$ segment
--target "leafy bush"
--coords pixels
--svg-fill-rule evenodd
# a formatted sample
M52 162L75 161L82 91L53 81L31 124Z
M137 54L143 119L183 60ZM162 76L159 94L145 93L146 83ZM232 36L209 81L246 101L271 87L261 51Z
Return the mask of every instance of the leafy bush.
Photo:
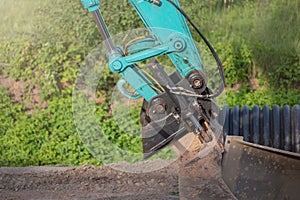
M5 24L15 30L14 34L4 32L5 27L0 30L0 77L12 77L15 81L28 80L39 89L40 97L46 101L47 109L34 109L33 114L29 114L24 102L14 100L13 96L5 89L0 86L0 166L12 166L66 164L79 165L84 163L101 164L109 160L108 156L109 148L105 148L106 143L96 138L85 138L93 141L91 146L86 146L90 141L82 141L77 132L73 117L72 106L72 95L73 87L79 68L86 57L101 41L98 31L91 15L81 7L80 1L66 0L44 1L42 5L32 0L27 0L28 4L17 17L13 18L18 12L12 1L6 15L1 19L0 28ZM297 0L252 1L235 1L224 4L223 0L209 0L201 1L179 0L189 16L201 29L216 49L224 64L227 85L227 102L230 106L237 105L270 105L299 104L300 95L299 90L300 77L299 40L299 31L300 23L298 11L299 5ZM87 114L84 128L88 127L92 130L97 130L94 125L89 119L90 112L94 112L107 139L121 149L128 150L132 152L141 151L141 139L125 133L132 131L130 127L125 127L122 132L110 112L110 94L118 76L111 73L107 68L102 72L98 86L97 97L101 96L102 100L96 107L96 111L81 110ZM108 1L101 1L101 11L112 35L134 28L143 27L142 22L126 0L116 0L112 2ZM139 124L139 109L133 108L131 117L135 123ZM14 29L12 19L17 20L16 24L26 21L27 26L19 26ZM250 83L252 79L257 79L261 84L258 88ZM85 147L92 148L97 155L97 161ZM27 16L25 11L32 7L36 8ZM199 36L192 32L196 41L200 41ZM121 160L121 155L116 152L114 156ZM30 99L30 94L24 94L26 99ZM128 119L125 114L122 119ZM98 144L102 147L97 149Z
M4 97L1 103L0 117L1 123L0 146L0 166L16 166L39 165L64 164L77 165L86 163L95 164L99 164L99 161L95 160L82 144L81 140L77 133L73 118L71 104L71 98L55 98L48 102L48 109L38 111L33 115L27 114L25 107L20 104L12 102L6 92L1 87L1 96Z

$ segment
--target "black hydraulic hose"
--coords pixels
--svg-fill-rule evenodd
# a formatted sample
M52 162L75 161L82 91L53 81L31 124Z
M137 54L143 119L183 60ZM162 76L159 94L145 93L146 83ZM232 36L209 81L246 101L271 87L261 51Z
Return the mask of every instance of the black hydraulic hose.
M219 70L220 75L222 80L222 83L215 93L208 95L203 95L203 98L214 98L220 95L224 90L226 85L224 71L222 63L219 58L217 54L212 46L206 38L199 29L192 21L184 11L177 5L171 0L166 0L170 3L181 13L190 24L196 31L197 32L208 47L209 48L217 63Z

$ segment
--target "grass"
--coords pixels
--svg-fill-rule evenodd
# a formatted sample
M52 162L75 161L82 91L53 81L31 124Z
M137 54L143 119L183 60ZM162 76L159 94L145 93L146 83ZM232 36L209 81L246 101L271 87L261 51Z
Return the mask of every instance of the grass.
M47 4L47 1L37 0L10 0L8 1L4 0L0 0L0 36L10 37L14 37L18 34L33 34L37 23L36 15L35 11L43 7Z

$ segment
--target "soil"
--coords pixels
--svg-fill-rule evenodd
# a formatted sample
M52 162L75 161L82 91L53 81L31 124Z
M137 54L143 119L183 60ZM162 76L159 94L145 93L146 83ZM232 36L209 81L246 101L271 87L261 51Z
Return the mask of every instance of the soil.
M100 166L98 167L85 165L78 167L18 167L12 168L0 167L0 199L15 200L13 199L35 200L44 199L48 200L59 199L113 199L132 200L139 199L144 200L151 199L166 200L185 199L189 200L194 199L236 199L222 179L221 167L221 163L223 147L217 144L209 154L201 158L198 155L202 147L200 143L194 142L185 154L175 162L171 162L170 165L162 169L145 173L132 173L118 170L134 166L136 172L147 171L147 167L158 166L163 162L160 160L147 161L133 164L121 163Z
M224 150L222 143L222 137L220 137L216 144L211 146L211 148L207 147L208 150L203 149L206 147L198 139L194 139L188 150L181 156L179 164L179 192L181 200L213 200L217 199L228 200L235 200L236 198L232 193L229 188L224 181L222 175L222 154ZM205 151L208 153L202 153Z
M0 199L7 199L11 200L16 199L26 199L35 200L44 199L48 200L59 199L121 199L127 200L142 199L179 199L178 194L178 185L177 170L171 166L168 168L157 171L146 173L127 173L115 170L111 165L96 167L87 165L78 167L36 167L0 168Z
M63 167L44 166L40 167L18 167L12 168L0 167L0 199L16 200L41 200L70 199L74 200L79 199L113 199L132 200L139 199L143 200L152 199L172 200L179 199L235 199L223 181L221 171L221 161L222 149L216 149L203 158L199 158L198 154L202 146L196 143L177 161L165 168L156 171L144 170L148 167L158 166L162 165L162 160L149 161L140 163L134 166L134 170L125 170L132 166L125 163L114 164L97 167L93 166ZM8 89L11 96L15 101L20 101L24 102L30 114L33 114L35 104L40 104L43 110L48 105L39 98L39 90L37 86L30 88L30 101L26 102L23 96L29 89L24 86L31 83L22 81L14 81L10 78L4 78L0 77L0 85ZM138 172L145 171L152 171L145 173L130 173L125 171L134 171ZM122 172L116 169L124 169Z

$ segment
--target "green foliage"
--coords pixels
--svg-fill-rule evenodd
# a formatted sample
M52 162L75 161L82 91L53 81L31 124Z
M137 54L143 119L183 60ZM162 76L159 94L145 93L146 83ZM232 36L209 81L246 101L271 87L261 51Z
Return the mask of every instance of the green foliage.
M24 102L14 100L13 95L0 86L0 166L14 166L64 164L79 165L84 163L95 164L101 164L111 160L108 156L113 156L122 161L122 153L111 154L111 149L107 142L113 143L120 149L132 152L141 152L141 146L140 131L130 126L120 128L118 124L130 118L139 127L139 108L130 108L128 113L121 109L118 120L112 117L110 111L110 96L118 76L110 72L106 66L105 70L100 70L101 75L97 88L96 98L102 98L101 102L96 104L95 110L81 107L83 127L77 127L74 122L72 108L72 91L79 68L87 56L101 41L98 31L91 15L81 7L80 1L66 0L39 1L29 0L17 3L23 9L17 9L16 2L0 1L0 73L1 77L10 77L17 81L24 80L29 80L32 85L28 85L29 89L37 86L41 98L46 102L47 108L38 110L39 106L30 114ZM225 4L223 0L179 0L185 11L200 28L216 49L224 65L227 85L226 102L230 105L270 105L299 104L300 94L299 89L300 79L299 4L298 0L290 0L258 1L254 0L242 1L231 1ZM117 0L113 1L101 1L101 11L112 35L135 28L144 27L140 19L127 0ZM91 135L78 135L76 128L88 130L95 133ZM100 123L105 138L99 138L97 124ZM250 82L256 78L261 84L254 86ZM200 41L199 36L193 31L193 35L196 41ZM30 99L30 94L24 94L26 99ZM95 153L91 155L87 148Z
M117 105L114 109L118 112L113 112L113 118L109 118L103 122L109 123L109 128L114 128L114 130L108 132L107 137L115 144L120 148L124 150L136 153L142 152L141 124L139 118L141 105L139 102L137 105L130 107L125 106L121 104Z
M224 3L225 1L220 0L218 1L206 1L201 5L189 9L198 9L202 11L191 15L192 17L215 47L223 62L225 72L227 87L227 104L231 105L252 105L257 104L261 106L264 104L272 105L277 104L281 105L288 104L292 105L300 103L299 80L300 64L299 28L299 2L296 0L285 1L281 0L267 1L236 1ZM251 83L252 79L257 79L261 82L268 83L259 88L255 88ZM238 90L231 90L231 87L236 87L239 86ZM196 15L202 15L202 18Z
M232 43L228 43L224 45L219 44L215 47L222 50L220 56L222 57L224 70L225 71L226 83L228 86L232 86L237 83L240 82L246 82L249 77L251 77L252 72L251 67L252 63L251 56L251 52L248 47L248 46L244 44L240 44L240 46L235 45L237 44Z
M128 0L118 0L113 3L109 1L101 1L101 11L106 23L107 23L109 30L112 35L118 34L122 32L136 28L140 28L144 27L144 26L139 17L130 4Z
M299 100L300 96L299 93L299 89L292 88L290 89L275 88L265 89L253 90L249 90L245 87L244 87L237 92L233 92L230 88L226 92L226 98L227 104L231 106L236 105L240 106L241 107L245 105L247 105L251 107L255 105L259 105L261 107L264 105L268 105L272 106L277 104L278 105L282 107L284 105L295 105L300 103ZM288 102L287 104L287 100L288 98Z
M0 118L1 123L0 142L0 166L17 166L40 165L66 164L71 165L78 165L86 163L93 164L99 164L85 148L82 143L77 133L73 118L70 98L55 98L48 102L48 109L38 111L33 115L27 114L24 106L17 103L14 104L10 99L6 91L1 88L1 96L4 97L1 103Z

